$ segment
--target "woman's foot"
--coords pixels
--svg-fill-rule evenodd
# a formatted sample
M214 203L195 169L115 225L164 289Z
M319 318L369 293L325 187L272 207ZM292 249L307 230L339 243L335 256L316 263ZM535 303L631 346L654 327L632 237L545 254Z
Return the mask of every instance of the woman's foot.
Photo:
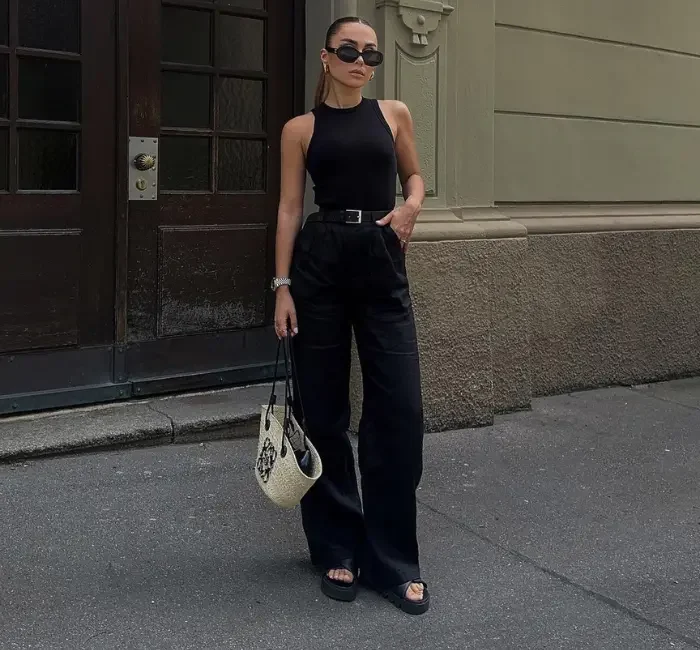
M342 582L350 584L355 580L354 576L349 570L341 568L333 569L328 571L327 575L332 581Z
M424 583L420 582L412 582L407 590L406 595L406 599L410 600L414 602L419 602L424 599L425 587Z
M329 570L323 575L321 587L324 594L330 598L345 602L349 602L355 599L357 594L357 582L353 571L341 566Z
M428 611L430 604L430 598L426 584L421 581L411 581L383 591L382 595L398 608L407 613L413 615L418 615L423 614Z

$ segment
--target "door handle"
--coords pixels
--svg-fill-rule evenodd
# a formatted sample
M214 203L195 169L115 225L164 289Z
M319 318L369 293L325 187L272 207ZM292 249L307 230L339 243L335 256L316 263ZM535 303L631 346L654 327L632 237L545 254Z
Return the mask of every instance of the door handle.
M141 153L135 157L133 162L137 170L142 171L146 171L150 170L154 168L156 163L156 158L152 154Z

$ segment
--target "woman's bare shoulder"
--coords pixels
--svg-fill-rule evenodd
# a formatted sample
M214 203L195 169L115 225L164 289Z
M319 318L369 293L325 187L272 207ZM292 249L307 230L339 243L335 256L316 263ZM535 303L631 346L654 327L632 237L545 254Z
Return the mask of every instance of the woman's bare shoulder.
M382 109L385 113L390 115L400 122L406 119L410 119L410 112L407 106L404 102L397 100L379 100L379 103Z
M410 113L407 106L403 102L396 100L378 100L379 106L386 120L390 127L395 141L401 129L410 119Z
M315 120L313 112L309 112L291 119L285 124L283 131L283 137L286 137L303 142L309 138L313 130Z

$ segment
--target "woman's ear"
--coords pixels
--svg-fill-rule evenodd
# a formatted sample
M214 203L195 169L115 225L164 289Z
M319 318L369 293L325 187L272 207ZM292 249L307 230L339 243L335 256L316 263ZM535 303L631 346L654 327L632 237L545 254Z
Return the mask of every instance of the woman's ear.
M328 65L329 58L329 54L324 48L321 52L321 60L323 69L326 74L328 74L329 70L329 63Z

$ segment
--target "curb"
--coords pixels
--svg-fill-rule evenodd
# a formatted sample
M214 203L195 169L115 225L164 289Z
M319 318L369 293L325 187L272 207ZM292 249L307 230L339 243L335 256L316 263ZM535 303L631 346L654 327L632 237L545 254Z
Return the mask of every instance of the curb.
M33 458L134 447L193 443L221 439L255 437L258 432L261 405L269 400L270 384L261 384L253 386L118 403L5 418L0 420L0 463L8 463Z

